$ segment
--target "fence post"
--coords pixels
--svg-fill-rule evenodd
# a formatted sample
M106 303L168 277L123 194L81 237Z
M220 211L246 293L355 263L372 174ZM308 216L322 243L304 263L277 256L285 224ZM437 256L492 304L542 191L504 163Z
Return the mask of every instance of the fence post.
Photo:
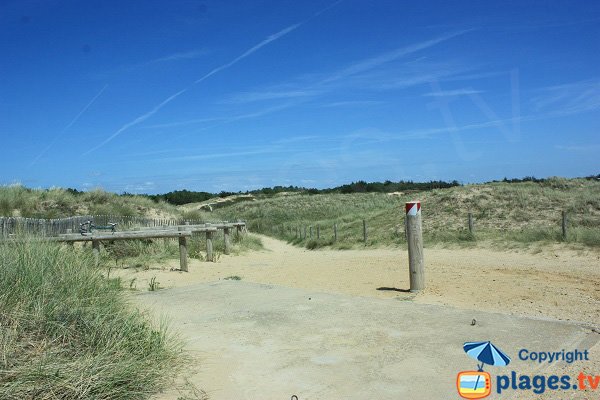
M206 259L207 262L212 262L213 260L213 252L212 235L212 231L206 231L206 250L207 254Z
M335 222L333 227L334 233L334 242L338 241L337 240L337 225Z
M180 236L178 239L179 243L180 261L180 269L181 271L188 272L187 248L187 238L184 236ZM184 231L187 229L184 227L178 227L178 231Z
M224 254L229 255L230 253L230 244L229 227L225 226L223 229L224 235Z
M317 239L320 239L320 227L321 226L317 225Z
M363 219L363 237L365 245L366 245L367 241L367 228L366 221L367 220Z
M72 234L72 230L71 228L67 228L66 231L67 234ZM67 242L70 247L74 247L74 242Z
M304 226L304 233L303 238L306 239L307 233L306 226Z
M96 240L92 240L92 245L94 260L95 266L97 266L99 265L100 253L100 241Z
M312 239L312 226L310 226L309 229L309 238Z
M568 223L567 219L567 215L566 211L562 211L562 239L565 240L567 239L567 223Z
M473 234L473 219L472 214L470 211L468 214L468 225L469 233Z
M408 249L409 265L410 291L417 292L425 288L424 275L424 266L423 247L422 234L421 211L421 205L419 201L413 201L405 203L406 217L406 232Z

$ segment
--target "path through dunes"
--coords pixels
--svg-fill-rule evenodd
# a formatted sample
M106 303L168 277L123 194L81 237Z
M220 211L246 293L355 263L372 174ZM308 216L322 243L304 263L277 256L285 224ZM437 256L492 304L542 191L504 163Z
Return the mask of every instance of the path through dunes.
M453 249L425 248L426 291L417 295L401 292L409 288L407 251L398 249L339 250L321 250L313 251L295 247L277 239L261 236L266 250L246 253L240 256L221 256L217 264L190 260L189 273L169 271L178 268L178 260L145 271L119 270L114 271L126 281L135 278L138 289L145 290L151 277L155 277L162 288L178 287L196 283L216 281L231 276L240 276L242 280L319 291L371 297L409 299L418 303L449 305L454 307L575 321L599 325L598 312L600 308L600 252L590 252L580 255L574 251L549 249L539 254L520 253L482 249ZM380 288L399 289L395 290L384 290Z
M491 340L513 359L509 367L486 367L492 376L514 370L521 374L567 374L575 378L581 370L594 374L600 366L600 335L576 324L519 317L503 314L471 311L442 306L328 293L239 281L208 282L155 292L147 292L137 297L140 304L170 318L173 326L186 340L186 352L193 357L182 378L204 390L210 399L289 399L295 394L300 399L429 399L458 398L455 387L456 373L476 369L476 362L463 352L462 344L467 341ZM556 351L588 348L592 362L555 366L519 360L517 354L522 348L540 351ZM156 400L177 400L191 388L182 380L168 390L157 396ZM501 398L536 399L540 396L526 392L506 391ZM557 392L557 397L549 392L545 398L564 398L564 392ZM472 317L478 318L473 327Z
M568 374L574 377L582 370L592 373L600 372L600 336L588 326L597 324L599 276L595 254L577 256L563 251L532 255L482 250L425 249L428 290L417 295L404 292L408 287L407 256L405 251L394 249L337 251L308 251L274 239L262 237L267 250L222 258L217 263L191 262L189 274L166 270L120 271L124 278L135 275L140 289L145 287L144 280L154 276L165 290L154 292L143 291L134 297L136 304L158 316L167 316L172 322L172 328L180 333L193 360L177 385L156 397L157 400L174 400L190 393L183 379L206 391L211 399L288 399L295 393L301 400L330 398L363 399L432 398L457 397L454 385L457 371L475 369L475 364L462 351L463 341L491 340L514 359L510 369L522 374ZM544 352L589 348L591 361L585 363L545 365L518 360L517 354L521 347ZM535 399L535 393L504 392L502 398ZM564 398L564 392L546 393L545 398ZM557 318L579 320L585 324L563 322ZM491 368L492 376L503 373L503 369ZM229 276L240 276L242 281L223 280ZM584 393L568 392L575 399Z

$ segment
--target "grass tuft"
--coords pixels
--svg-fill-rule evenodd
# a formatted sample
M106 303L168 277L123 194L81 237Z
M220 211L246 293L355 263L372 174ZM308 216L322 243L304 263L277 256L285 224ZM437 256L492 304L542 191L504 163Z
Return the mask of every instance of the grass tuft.
M24 241L0 242L0 399L142 399L159 390L178 369L179 342L171 338L164 326L152 326L142 314L128 306L119 281L104 278L99 270L93 267L93 258L88 250L48 243Z

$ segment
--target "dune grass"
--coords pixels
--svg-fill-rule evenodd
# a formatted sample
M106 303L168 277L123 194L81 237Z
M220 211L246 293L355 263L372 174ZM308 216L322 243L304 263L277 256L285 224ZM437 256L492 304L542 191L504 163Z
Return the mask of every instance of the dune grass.
M0 216L18 216L36 218L60 218L78 215L109 215L132 216L146 216L149 212L169 218L180 214L176 207L164 202L155 202L147 197L131 195L118 195L98 189L79 193L60 188L44 189L32 189L19 185L0 186Z
M240 203L215 211L222 219L235 218L246 219L250 230L285 239L295 244L312 249L327 247L342 249L370 246L401 246L405 244L404 227L404 202L416 199L422 200L423 209L423 232L426 245L474 246L478 245L503 246L510 244L526 246L532 243L547 243L566 242L574 246L600 247L600 182L591 180L554 178L543 182L506 183L502 182L458 187L421 192L392 195L377 193L295 195L265 198L252 202ZM561 213L564 209L568 214L568 235L565 241L561 234ZM470 211L473 215L475 228L472 233L468 231L467 216ZM363 240L363 218L367 223L367 242ZM333 224L337 224L338 240L333 242ZM316 237L317 225L320 231L320 239ZM314 234L310 237L310 226Z
M599 180L553 178L540 182L527 182L513 183L501 182L464 186L420 192L388 194L380 193L325 194L289 193L285 195L258 196L252 201L224 201L212 212L196 209L194 205L175 206L155 202L143 196L119 196L98 190L76 194L64 189L34 190L15 185L0 187L0 214L46 217L98 214L146 216L150 215L211 221L245 219L251 231L272 235L312 249L327 247L342 249L365 246L404 246L404 202L415 199L421 200L423 207L423 229L426 245L473 246L487 245L496 246L537 244L564 242L576 247L600 247L600 184ZM569 220L569 233L566 239L562 238L560 228L562 211L567 211ZM299 238L295 231L313 226L313 237ZM474 232L468 232L467 215L471 212L476 226ZM367 242L363 241L362 220L367 220L368 232ZM163 248L160 252L166 255L177 256L173 248ZM338 239L333 241L333 227L336 223L338 230ZM316 227L320 227L321 238L316 238ZM203 246L201 239L198 246L191 246L197 249ZM202 257L200 251L193 256Z
M0 242L0 399L143 399L158 391L177 370L179 363L179 343L167 333L164 326L154 326L141 314L128 305L118 280L107 279L94 266L89 249L82 249L35 241Z
M179 258L179 247L177 239L141 239L139 240L128 240L109 242L103 242L101 254L101 266L111 268L134 268L147 269L170 260ZM235 231L231 236L231 255L237 255L252 250L259 250L264 248L260 238L250 235L239 235ZM193 235L188 242L188 257L205 261L206 253L206 240L204 232ZM216 262L225 251L223 231L219 230L213 236L213 253L214 259Z

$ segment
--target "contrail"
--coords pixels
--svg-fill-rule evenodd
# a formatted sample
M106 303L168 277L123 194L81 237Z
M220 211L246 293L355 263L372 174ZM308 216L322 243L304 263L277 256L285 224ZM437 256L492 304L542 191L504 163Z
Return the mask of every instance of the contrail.
M191 88L191 86L183 89L176 93L172 95L148 112L138 117L132 121L124 125L118 130L102 142L96 146L82 154L86 155L100 148L105 145L127 129L140 123L152 116L164 106L185 92Z
M307 21L300 23L292 25L276 33L271 35L236 58L232 61L216 68L211 71L196 81L195 80L195 84L199 83L203 81L209 77L219 72L232 66L243 59L247 57L266 45L293 31Z
M215 74L232 66L257 51L261 48L275 40L276 40L298 28L302 23L292 25L276 33L271 35L233 60L214 69L194 82L193 84L183 89L172 95L153 108L153 109L129 122L124 125L102 142L84 153L82 155L86 155L102 147L128 129L144 121L149 118L170 102L174 100L182 94L189 90L195 85L200 83Z
M320 16L322 14L332 8L336 6L340 3L344 1L345 0L338 0L318 11L310 18L308 20L312 19L312 18Z
M55 143L70 127L74 125L77 121L87 110L102 94L109 85L105 85L90 101L73 119L70 123L65 126L61 131L43 151L39 153L37 157L30 163L29 167L34 166L37 162Z
M200 83L212 76L234 65L270 43L288 34L334 6L344 0L339 0L319 11L308 18L298 23L289 26L269 36L265 39L249 49L231 61L212 70L197 80L191 85L172 95L148 112L124 125L100 144L83 153L84 156L102 147L111 141L123 132L132 127L148 119L162 108L185 92L191 89L195 85Z

